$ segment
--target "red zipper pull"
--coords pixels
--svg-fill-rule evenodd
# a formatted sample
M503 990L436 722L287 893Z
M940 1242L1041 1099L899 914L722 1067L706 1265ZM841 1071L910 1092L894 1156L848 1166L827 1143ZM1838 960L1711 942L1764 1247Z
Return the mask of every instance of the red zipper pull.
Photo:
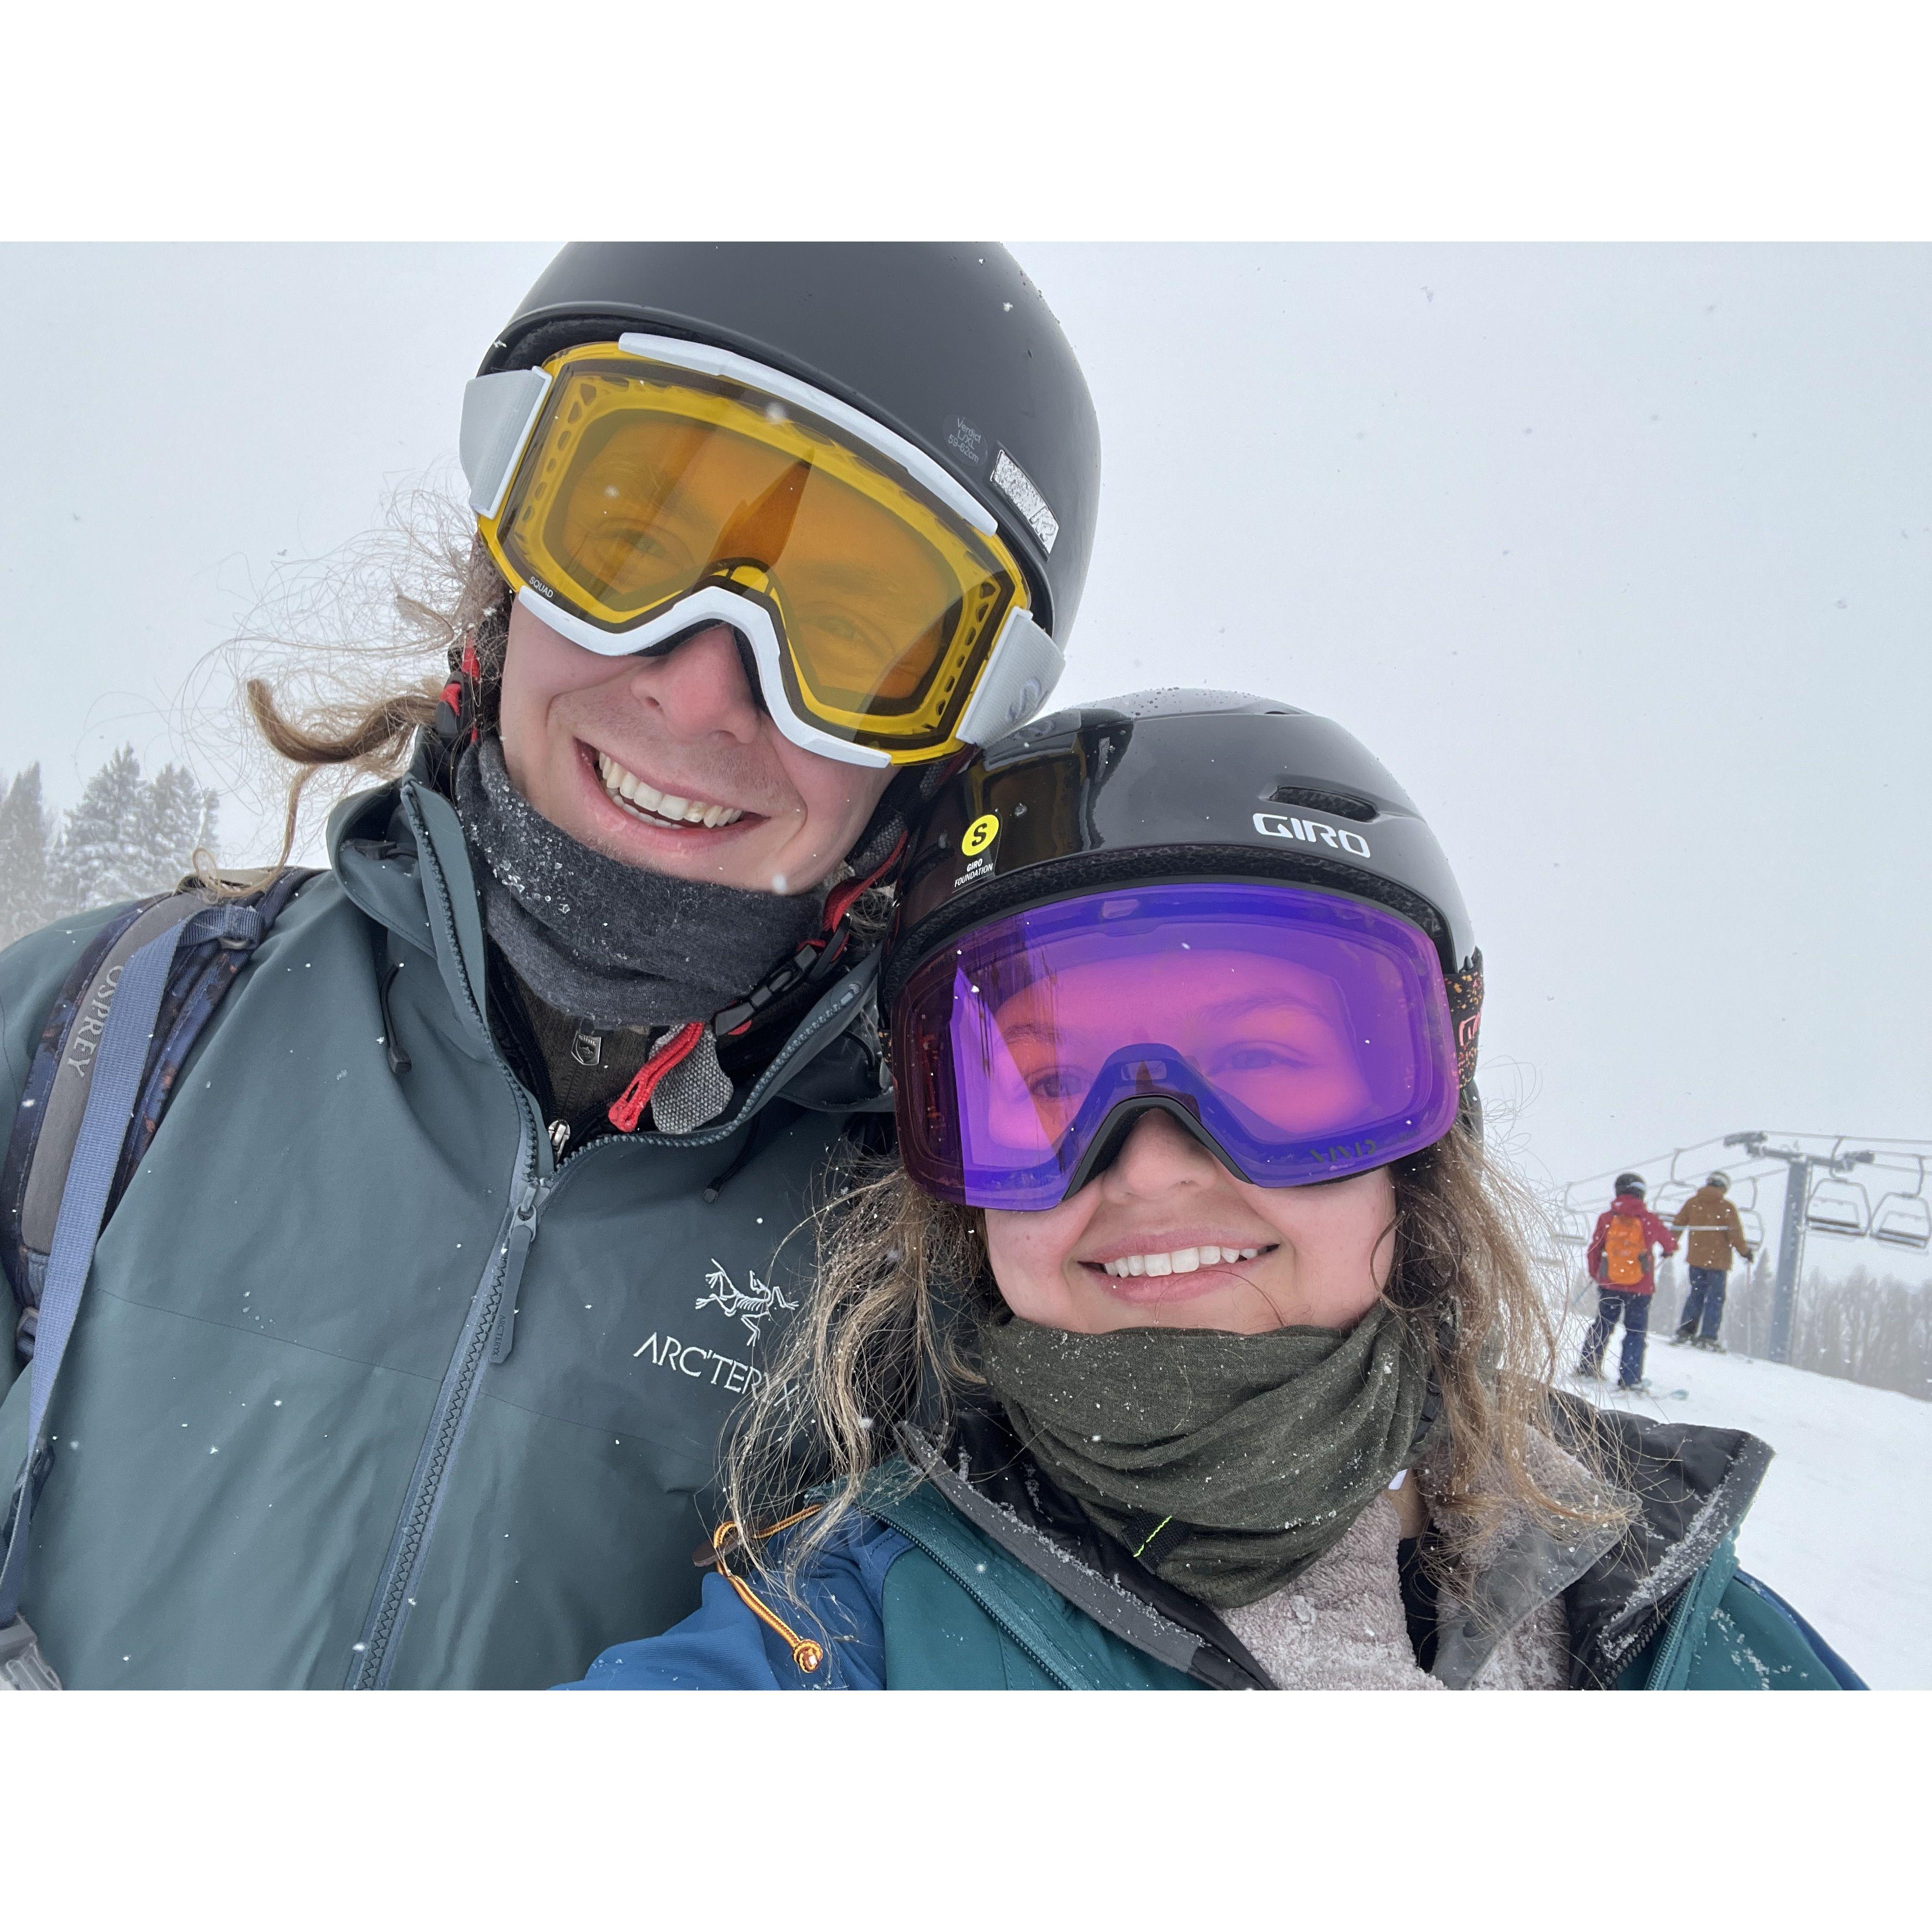
M686 1023L648 1058L622 1094L608 1109L607 1117L614 1127L626 1134L635 1131L656 1089L664 1075L694 1051L704 1031L704 1022L694 1021Z

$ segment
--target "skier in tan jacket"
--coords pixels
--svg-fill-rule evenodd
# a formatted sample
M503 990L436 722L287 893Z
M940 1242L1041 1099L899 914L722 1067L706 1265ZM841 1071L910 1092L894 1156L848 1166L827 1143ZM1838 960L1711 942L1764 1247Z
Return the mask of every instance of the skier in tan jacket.
M1688 1232L1687 1258L1690 1286L1672 1345L1686 1343L1722 1353L1718 1337L1724 1306L1728 1273L1733 1253L1749 1262L1754 1252L1745 1238L1738 1209L1728 1198L1729 1176L1718 1171L1677 1210L1670 1225Z

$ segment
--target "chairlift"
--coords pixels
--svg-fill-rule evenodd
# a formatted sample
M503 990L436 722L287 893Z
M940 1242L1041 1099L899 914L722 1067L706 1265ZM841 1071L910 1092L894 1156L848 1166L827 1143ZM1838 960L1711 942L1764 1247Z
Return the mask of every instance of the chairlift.
M1738 1220L1744 1240L1754 1256L1762 1250L1766 1237L1762 1216L1754 1208L1745 1208L1738 1209Z
M1680 1180L1667 1181L1659 1187L1652 1210L1660 1219L1667 1220L1687 1203L1697 1190L1690 1184Z
M1924 1162L1920 1160L1918 1185L1911 1192L1896 1191L1882 1198L1875 1212L1870 1228L1870 1238L1886 1245L1922 1253L1932 1247L1932 1204L1924 1198Z
M1810 1231L1848 1238L1858 1238L1866 1235L1871 1228L1871 1208L1864 1189L1858 1183L1827 1177L1815 1182L1806 1204L1805 1225Z
M1591 1237L1592 1225L1584 1212L1567 1204L1558 1210L1556 1218L1556 1238L1562 1244L1587 1250Z

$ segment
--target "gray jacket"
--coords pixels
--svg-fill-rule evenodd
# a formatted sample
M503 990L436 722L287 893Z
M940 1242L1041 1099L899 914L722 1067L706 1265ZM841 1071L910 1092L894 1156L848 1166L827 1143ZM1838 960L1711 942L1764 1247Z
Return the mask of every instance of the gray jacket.
M497 1048L488 1015L484 938L460 828L441 796L409 778L339 808L328 831L332 872L310 881L281 916L186 1063L162 1129L104 1233L50 1413L53 1459L33 1520L24 1611L68 1687L536 1687L574 1676L619 1638L675 1622L698 1603L699 1497L712 1477L721 1424L752 1386L809 1277L810 1232L799 1226L842 1139L841 1082L799 1076L842 1035L872 1038L869 964L833 985L726 1119L687 1136L608 1137L556 1162L537 1108ZM46 1015L70 964L106 915L94 913L35 934L0 956L0 1133L12 1118ZM28 1383L10 1348L0 1352L0 1481L10 1484L23 1454ZM383 990L406 1070L391 1070Z

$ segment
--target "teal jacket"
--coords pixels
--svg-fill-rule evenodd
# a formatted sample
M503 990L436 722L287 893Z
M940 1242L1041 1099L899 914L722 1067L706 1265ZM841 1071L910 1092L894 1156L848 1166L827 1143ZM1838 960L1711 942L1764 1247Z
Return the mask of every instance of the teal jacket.
M52 1460L32 1517L25 1614L69 1687L542 1686L631 1630L675 1622L699 1600L692 1561L722 1424L757 1378L808 1276L809 1243L791 1239L849 1118L824 1048L868 1034L870 977L862 965L826 992L727 1119L687 1136L606 1137L556 1162L538 1109L492 1036L482 924L460 826L444 798L413 778L346 802L331 821L331 872L306 884L238 979L184 1068L158 1135L103 1234L50 1412ZM61 981L104 914L43 931L0 955L0 1134L4 1134ZM0 1339L0 1485L22 1462L28 1378Z
M879 1473L866 1504L807 1569L796 1603L730 1576L709 1578L700 1610L662 1636L612 1648L571 1688L1167 1689L1269 1688L1264 1671L1210 1612L1169 1590L1060 1510L1034 1468L1004 1480L1016 1459L983 1436L941 1458L922 1455L922 1480L902 1462ZM1782 1599L1737 1568L1736 1530L1765 1462L1762 1444L1731 1431L1623 1426L1644 1520L1634 1534L1564 1547L1531 1530L1496 1552L1472 1593L1484 1612L1429 1610L1430 1669L1453 1688L1474 1682L1503 1629L1561 1594L1570 1638L1573 1688L1626 1689L1856 1689L1859 1680Z

